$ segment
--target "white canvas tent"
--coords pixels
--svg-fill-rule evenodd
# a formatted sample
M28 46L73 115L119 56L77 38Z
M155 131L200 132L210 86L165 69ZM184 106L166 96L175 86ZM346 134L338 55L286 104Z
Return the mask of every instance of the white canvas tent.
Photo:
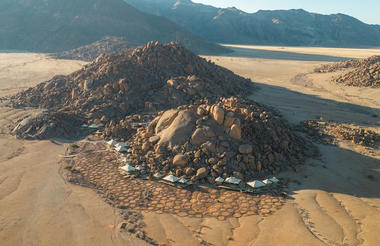
M273 183L270 179L266 179L262 181L265 185L272 184Z
M186 184L189 180L185 178L180 178L178 181L179 183Z
M156 173L153 175L154 177L159 179L163 177L164 175L160 173Z
M105 143L109 144L108 145L112 147L116 145L117 143L117 142L113 140L111 140Z
M119 142L121 143L117 143L116 142L115 147L125 147L126 149L127 146L128 145L123 142Z
M275 177L273 177L269 179L272 183L276 183L280 181Z
M263 187L266 185L262 182L257 180L252 182L246 183L253 188L258 188Z
M135 171L135 168L134 167L129 165L125 165L125 166L119 168L122 169L122 170L127 172L131 172Z
M116 151L121 152L127 152L127 148L125 147L119 146L115 148Z
M174 183L178 181L180 179L178 177L171 175L169 175L164 178L162 179L164 180Z
M98 129L98 126L95 124L93 124L89 126L89 128L94 129Z
M219 177L215 179L215 182L219 183L223 183L225 180L221 177Z
M235 184L237 185L241 183L241 179L240 179L233 177L228 177L225 181L226 183Z

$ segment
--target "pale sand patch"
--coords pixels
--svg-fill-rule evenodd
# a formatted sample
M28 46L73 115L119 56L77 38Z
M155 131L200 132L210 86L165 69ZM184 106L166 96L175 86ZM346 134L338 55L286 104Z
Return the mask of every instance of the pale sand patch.
M7 126L19 118L30 114L38 110L11 109L3 106L0 101L0 246L37 245L82 245L146 245L146 243L126 236L117 232L116 228L120 220L119 213L109 206L92 190L68 184L61 177L58 163L60 154L64 154L65 146L47 141L22 141L10 136ZM41 54L0 54L0 97L14 93L25 87L32 86L49 79L56 74L67 74L79 69L86 62L74 61L55 60Z
M369 49L363 48L364 49L358 48L337 48L315 47L302 47L280 46L270 46L248 45L240 45L226 44L222 44L223 46L250 49L264 50L273 51L292 52L296 53L305 54L321 55L341 57L358 58L365 58L374 55L380 55L380 48L373 48Z
M68 60L59 60L53 59L44 54L26 53L0 53L0 97L6 94L16 92L21 88L31 87L39 83L50 79L54 76L59 74L66 75L81 68L81 67L88 62Z

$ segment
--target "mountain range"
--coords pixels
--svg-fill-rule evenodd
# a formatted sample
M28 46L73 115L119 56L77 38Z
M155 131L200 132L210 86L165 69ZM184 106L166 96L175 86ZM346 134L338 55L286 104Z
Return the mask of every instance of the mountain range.
M159 16L163 16L184 27L190 31L204 38L217 43L240 44L277 45L331 46L338 47L380 46L380 25L368 25L350 16L343 14L324 15L313 13L300 9L267 11L261 10L255 13L247 13L235 8L218 8L211 6L195 3L190 0L123 0L142 11Z
M227 48L222 47L204 39L188 31L184 28L165 18L141 12L121 0L0 0L0 50L23 50L37 52L58 52L72 49L95 42L107 36L123 37L127 42L141 45L153 40L163 42L178 41L191 50L197 53L209 54L227 52Z

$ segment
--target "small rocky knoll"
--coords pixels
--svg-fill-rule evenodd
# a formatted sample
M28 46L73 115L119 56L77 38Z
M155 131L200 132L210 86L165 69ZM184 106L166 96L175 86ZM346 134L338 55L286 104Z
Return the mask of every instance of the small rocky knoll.
M380 56L372 56L365 59L355 60L351 60L344 62L337 63L324 65L320 67L315 69L315 72L320 73L334 72L339 70L350 69L350 70L332 79L333 82L349 86L364 87L380 87Z
M99 56L103 54L109 54L122 52L124 50L133 49L139 46L139 44L128 41L125 38L119 37L106 36L100 40L95 42L88 45L82 46L78 48L58 53L52 54L52 57L59 59L81 60L86 61L91 61L95 59Z
M343 125L333 121L325 122L316 121L312 120L301 122L297 129L311 136L315 141L328 144L336 144L338 140L343 140L350 141L355 144L373 148L380 140L380 135L373 131L362 128L356 128Z

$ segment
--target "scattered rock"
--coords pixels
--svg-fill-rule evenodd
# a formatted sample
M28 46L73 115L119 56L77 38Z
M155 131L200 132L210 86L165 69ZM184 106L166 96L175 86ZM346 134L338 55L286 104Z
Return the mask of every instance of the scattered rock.
M352 142L352 143L368 147L374 147L378 141L380 143L380 134L373 131L362 128L357 128L350 126L331 121L327 122L320 121L308 120L300 123L297 127L297 129L311 136L315 141L327 144L337 144L337 139L342 140L347 140Z
M372 56L365 59L354 60L326 65L315 69L315 72L324 73L329 72L333 72L338 70L349 69L349 68L354 69L343 74L335 78L333 78L333 82L340 83L348 86L369 87L380 87L380 56Z
M222 125L224 121L224 110L218 106L214 106L216 107L213 107L213 117L216 122L220 125Z
M175 156L173 160L173 165L178 167L182 167L186 166L186 165L188 161L186 156L181 154L179 154Z
M195 178L198 179L202 179L206 177L207 177L208 173L207 169L203 167L204 168L199 168L197 171Z
M241 138L241 130L240 126L236 125L238 124L233 124L231 127L229 135L230 135L230 137L236 140L240 140Z
M246 144L242 144L244 145L240 145L239 148L239 152L242 154L248 154L252 153L253 149L252 145Z

